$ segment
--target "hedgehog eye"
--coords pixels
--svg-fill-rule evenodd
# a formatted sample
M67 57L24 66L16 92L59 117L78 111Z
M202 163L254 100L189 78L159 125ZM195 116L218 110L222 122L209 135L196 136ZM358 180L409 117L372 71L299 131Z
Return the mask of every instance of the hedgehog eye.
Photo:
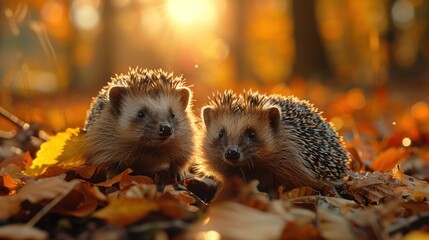
M143 119L145 116L145 115L144 111L140 110L137 115L137 116L139 119Z
M173 120L176 116L177 115L173 112L172 113L171 111L170 116Z
M251 140L255 140L256 138L256 134L254 130L252 129L248 129L247 132L248 138Z
M225 134L225 130L223 129L221 130L220 130L218 135L220 140L221 139L223 138Z

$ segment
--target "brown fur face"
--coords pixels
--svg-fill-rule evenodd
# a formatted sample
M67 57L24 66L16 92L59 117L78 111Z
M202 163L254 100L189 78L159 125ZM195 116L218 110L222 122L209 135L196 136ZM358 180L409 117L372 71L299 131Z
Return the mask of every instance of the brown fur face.
M237 171L240 173L242 169L251 170L257 166L270 165L264 161L269 157L266 155L276 151L275 149L276 131L272 124L270 124L270 111L274 112L279 110L275 108L268 110L258 110L246 112L218 112L208 107L203 110L203 116L207 131L207 136L205 139L204 148L207 157L211 159L211 166L225 176L234 175ZM278 113L273 113L271 118L279 117Z
M188 117L186 111L190 94L188 88L182 88L168 94L162 94L155 96L149 96L146 94L126 94L123 98L120 107L120 113L117 119L119 128L119 133L124 140L134 142L142 147L149 146L161 146L177 139L183 138L184 135L188 135L187 129L180 125L185 125Z

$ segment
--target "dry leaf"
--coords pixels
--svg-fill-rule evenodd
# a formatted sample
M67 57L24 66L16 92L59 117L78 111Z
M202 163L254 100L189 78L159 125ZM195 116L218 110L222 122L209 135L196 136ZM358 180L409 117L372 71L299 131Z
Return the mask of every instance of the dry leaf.
M40 230L31 226L24 225L20 224L10 224L12 225L0 226L0 239L14 239L19 240L17 239L28 240L39 240L48 239L48 233Z
M402 148L390 148L386 150L378 154L378 155L374 160L371 166L371 168L375 171L390 171L404 159L409 155L409 153L406 149Z
M124 175L128 175L130 173L134 171L128 167L127 169L112 178L107 180L103 182L98 183L95 185L102 187L110 187L119 182L120 182Z
M291 199L306 196L310 196L319 195L319 192L318 192L310 187L306 186L303 187L295 188L287 192L285 192L281 191L280 199Z
M67 170L77 168L83 166L86 162L84 155L85 144L84 143L84 133L80 128L70 129L70 128L65 131L59 133L41 145L40 149L37 153L37 157L33 161L33 163L30 168L24 172L29 175L34 176L43 174L48 168L53 166L59 168Z
M393 178L391 173L386 173L376 172L372 173L368 172L364 176L361 175L357 177L351 177L344 185L347 190L348 190L349 194L353 196L358 203L363 203L367 202L372 203L378 203L383 200L389 198L394 197L398 197L402 196L395 192L395 190L406 185L398 180Z
M17 185L17 184L13 178L8 174L7 173L2 176L0 176L0 191L3 188L5 188L9 194L10 195Z
M126 226L130 224L134 223L142 219L150 213L150 212L158 210L158 205L155 201L151 200L144 199L124 198L121 198L114 200L106 207L94 213L92 217L103 219L110 223L120 226Z
M331 240L337 239L341 240L346 239L355 239L349 223L347 219L331 210L323 207L319 205L317 209L317 214L319 229L321 236L326 239L333 239Z
M97 208L100 201L106 201L106 196L100 192L98 188L87 182L82 182L53 208L52 211L60 214L73 216L78 217L85 217L94 212Z
M254 209L235 202L224 202L213 205L208 211L207 218L205 221L193 224L188 230L185 236L185 239L194 239L203 233L207 233L211 231L217 232L224 239L279 239L281 235L286 222L283 218L275 214L265 212Z
M60 177L53 177L49 178L41 179L30 181L22 188L18 191L16 196L19 197L20 201L28 200L32 203L37 203L43 200L52 199L62 193L67 189L68 189L73 185L75 185L75 181L67 182Z

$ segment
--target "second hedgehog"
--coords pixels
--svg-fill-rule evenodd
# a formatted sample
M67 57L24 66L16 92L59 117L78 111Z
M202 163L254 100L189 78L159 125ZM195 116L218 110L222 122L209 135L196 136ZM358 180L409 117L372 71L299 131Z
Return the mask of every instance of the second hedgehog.
M194 118L191 108L191 98L192 94L189 88L184 85L184 80L180 77L174 76L161 70L149 70L137 68L131 69L124 75L118 75L109 82L107 86L103 87L98 95L93 101L87 116L85 125L87 149L86 153L89 163L97 165L106 165L110 176L120 172L127 168L132 168L135 172L140 174L151 175L160 170L166 169L175 180L181 179L184 170L193 156L194 148Z
M232 176L239 176L245 181L256 179L260 182L259 186L260 190L267 192L272 196L278 196L278 189L281 185L287 189L302 186L310 186L316 189L321 189L323 185L340 183L346 174L349 156L344 147L343 142L331 124L325 120L311 104L293 97L285 97L278 95L264 95L249 91L238 96L231 91L227 91L222 94L215 95L211 100L209 105L203 108L202 115L206 129L202 146L203 156L198 170L219 180L223 181Z

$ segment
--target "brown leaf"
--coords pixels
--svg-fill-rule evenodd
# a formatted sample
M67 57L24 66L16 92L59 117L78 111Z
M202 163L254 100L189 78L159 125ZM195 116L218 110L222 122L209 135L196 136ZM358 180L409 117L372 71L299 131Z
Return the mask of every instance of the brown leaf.
M106 181L95 184L98 186L105 187L110 187L119 182L120 182L124 175L127 175L133 171L129 168L119 174L110 179L106 180Z
M360 175L356 177L351 177L344 185L350 194L354 197L357 202L362 203L368 202L371 203L378 203L384 199L392 197L402 196L395 192L395 189L405 186L402 182L398 180L393 178L391 173L386 173L376 172L372 173L368 172L364 176Z
M205 221L196 223L191 226L186 234L185 239L199 239L196 237L204 235L212 231L216 232L224 239L279 239L282 234L286 222L282 217L272 213L268 213L233 202L224 202L213 205L208 211L207 219Z
M310 187L306 186L303 187L301 187L295 188L287 192L285 192L281 191L280 199L291 199L306 196L312 196L317 195L320 193Z
M32 203L36 203L42 201L40 200L52 199L61 194L64 190L69 188L76 183L72 182L67 182L60 177L52 177L48 178L29 181L25 186L18 191L17 195L21 201L27 200Z
M106 207L94 213L93 217L99 218L105 220L110 223L120 226L126 226L135 222L142 219L147 216L150 212L158 210L159 206L155 201L151 200L144 199L126 198L121 198L114 200Z
M106 196L99 191L97 187L91 184L86 182L82 182L53 208L52 211L58 213L78 217L85 217L94 212L98 206L99 201L106 201Z
M10 224L12 225L1 226L0 229L0 238L3 239L14 239L37 240L48 239L48 233L40 230L31 226L19 224Z
M406 149L402 148L390 148L386 150L378 154L378 155L374 160L371 166L371 168L375 171L390 171L404 159L409 155L409 153Z
M192 214L188 205L188 204L185 205L181 200L177 198L178 197L173 195L169 192L167 192L162 195L158 201L159 206L161 211L168 216L174 219L179 219L184 220L190 218Z
M422 201L426 199L429 199L429 186L428 182L419 180L413 177L406 175L398 168L394 168L392 171L392 177L399 180L405 185L395 189L395 193L396 193L401 196L406 197L411 197L412 200L417 201Z
M173 186L172 185L168 185L164 188L164 192L165 192L161 198L165 196L169 195L174 198L180 201L181 202L189 205L195 203L195 199L189 195L190 194L186 191L183 191L175 190Z

